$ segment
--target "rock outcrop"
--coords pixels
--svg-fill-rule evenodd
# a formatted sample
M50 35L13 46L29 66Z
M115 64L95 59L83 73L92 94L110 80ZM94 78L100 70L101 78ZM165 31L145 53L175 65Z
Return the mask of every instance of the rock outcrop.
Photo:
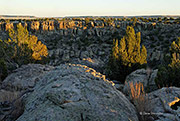
M14 92L16 91L11 92L6 90L0 90L0 121L15 121L21 114L22 116L22 114L24 110L23 103L21 102L21 98L18 98L19 94L19 92Z
M125 87L124 85L123 91L125 94L129 94L130 90L129 84L132 83L135 85L137 83L142 83L146 91L152 91L156 89L157 89L157 87L155 83L155 79L157 75L158 70L156 70L158 69L154 70L146 69L148 70L143 69L139 69L133 72L129 75L126 78L125 83Z
M35 86L36 82L40 80L43 77L40 77L54 68L55 67L50 66L46 66L39 64L27 64L29 65L24 65L20 68L17 69L13 71L13 73L8 76L2 83L2 88L6 90L10 90L12 91L17 90L21 91L22 90L26 90L31 89Z
M38 38L40 40L47 46L50 53L50 57L55 59L51 59L51 65L58 65L61 63L71 62L72 59L84 58L88 58L97 59L101 61L106 64L108 56L110 52L113 41L113 39L118 38L118 39L122 38L125 33L126 27L133 24L133 22L126 21L114 20L109 22L102 20L98 20L94 19L88 23L83 19L79 20L49 20L43 19L45 20L33 20L25 21L21 20L21 22L14 20L9 21L11 22L0 21L0 39L4 40L8 40L8 29L12 28L16 29L17 24L21 23L24 27L25 25L30 33L31 34L35 34ZM177 39L180 35L179 29L180 25L175 23L167 24L155 22L143 22L139 20L139 21L135 23L134 28L136 32L141 32L142 38L142 44L146 46L147 49L148 61L157 61L158 65L162 61L164 56L169 48L171 42ZM102 46L106 45L105 48Z
M25 99L25 111L16 121L33 121L37 120L46 121L96 121L102 120L105 121L128 121L130 120L135 121L139 121L136 113L135 108L123 94L119 91L115 89L114 84L110 81L106 80L105 76L97 72L93 69L86 66L72 64L66 65L63 64L57 67L53 70L43 75L41 79L37 82L33 92L27 97Z
M147 105L151 106L151 116L154 117L154 120L159 121L179 121L180 119L180 105L176 104L180 102L180 88L174 87L170 87L168 88L163 88L156 91L152 92L148 94L149 104Z
M89 23L84 22L86 21L81 20L77 21L71 20L62 21L54 20L42 20L44 21L38 20L31 20L33 21L28 21L26 22L30 31L36 30L37 31L41 30L39 31L50 30L48 31L63 29L71 29L78 28L82 29L93 28L103 28L108 26L113 27L121 27L126 28L128 26L133 24L133 22L129 22L123 21L124 22L118 21L112 21L112 22L108 24L103 21L94 20ZM148 24L143 22L138 22L135 24L137 28L141 30L144 29L154 29L156 26L160 26L157 24L152 23L154 22L149 22ZM5 22L0 22L0 30L5 30L6 32L9 28L13 28L15 24L16 26L17 21L14 21L10 22L7 23Z

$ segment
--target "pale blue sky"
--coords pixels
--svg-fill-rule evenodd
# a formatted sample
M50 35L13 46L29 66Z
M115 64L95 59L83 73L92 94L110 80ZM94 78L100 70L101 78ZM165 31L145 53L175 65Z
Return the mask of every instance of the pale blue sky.
M180 15L180 0L0 0L0 15L28 15L41 16L39 17L46 16L53 17L64 16L78 16L82 15L107 16L116 16L137 15Z

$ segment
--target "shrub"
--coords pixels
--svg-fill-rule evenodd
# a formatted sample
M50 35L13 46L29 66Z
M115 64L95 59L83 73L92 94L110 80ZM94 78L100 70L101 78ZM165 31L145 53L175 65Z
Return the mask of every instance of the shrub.
M14 49L13 51L14 44L11 44L9 40L8 41L4 41L0 40L0 58L3 59L5 60L3 61L10 61L10 60L13 55Z
M180 87L180 58L179 53L180 55L180 38L178 38L177 44L174 40L173 43L172 42L170 50L171 56L171 62L166 61L165 64L160 66L159 69L157 76L157 79L156 77L155 81L159 88L166 86L175 86Z
M46 45L44 45L40 40L39 42L37 37L33 35L29 35L29 33L27 29L28 28L23 27L20 23L18 26L17 24L17 32L16 32L12 29L9 30L9 36L11 40L17 44L16 48L20 48L20 49L22 52L22 55L14 55L17 57L18 56L25 56L29 59L31 58L29 57L30 55L32 59L37 60L42 60L42 57L47 57L48 55L48 51ZM16 53L17 54L21 54L21 53L18 53L18 49L15 49Z
M17 31L13 30L14 29L9 29L9 39L7 40L0 40L0 80L2 80L7 76L7 72L11 71L13 70L8 67L5 65L9 65L9 64L14 66L14 63L18 64L19 66L24 64L33 63L45 63L45 60L47 60L48 52L46 45L44 45L40 40L39 42L37 37L33 35L29 35L29 33L26 27L24 27L21 24L17 25Z
M139 114L140 120L144 121L148 120L148 115L143 114L145 113L150 113L150 112L152 108L153 107L149 105L148 95L145 93L143 84L141 83L135 83L135 84L132 82L129 83L130 89L130 98L131 100L135 106Z
M153 44L150 45L151 48L154 48L157 47Z
M8 72L7 63L5 62L10 62L11 58L10 58L13 54L13 49L9 46L7 42L5 41L0 40L0 82L5 79L5 78L8 74Z
M89 18L85 18L85 22L87 26L89 24L91 19Z
M7 75L8 74L7 69L7 67L5 63L4 59L0 59L0 83L3 79L4 81L4 79Z
M120 42L118 40L114 40L112 51L110 56L107 68L108 72L108 74L107 75L112 79L118 80L124 82L127 75L134 71L134 70L144 67L142 66L148 62L146 60L147 56L147 52L145 46L140 47L142 46L140 45L141 41L141 36L140 32L136 34L133 28L133 27L128 26L126 31L126 35L122 38Z

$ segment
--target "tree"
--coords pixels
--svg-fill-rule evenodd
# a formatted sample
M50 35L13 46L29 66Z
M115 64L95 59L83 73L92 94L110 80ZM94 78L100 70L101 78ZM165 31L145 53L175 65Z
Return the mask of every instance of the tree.
M7 64L6 66L5 62L3 58L1 59L0 60L0 84L1 82L7 75L8 74L7 69Z
M172 42L170 50L171 56L172 54L171 64L168 65L172 68L180 68L180 54L179 56L180 52L180 38L179 36L177 43L177 45L175 41Z
M133 26L135 26L138 20L136 17L132 17L134 18L131 18L131 22L133 23Z
M17 25L17 32L16 32L12 29L9 30L9 35L10 39L18 45L18 46L14 47L18 49L15 49L16 54L15 52L15 57L19 56L25 58L29 60L42 60L43 57L47 57L48 55L48 51L46 45L44 45L40 40L39 42L37 37L33 35L29 35L29 33L26 27L24 27L21 24ZM21 50L19 53L18 50Z
M87 26L90 22L90 18L85 18L85 22Z
M9 66L8 68L7 63L11 63L12 61L13 51L14 53L13 48L10 44L9 41L4 41L0 40L0 82L5 79L5 78L8 74L8 70Z
M33 63L45 63L44 59L46 60L47 55L48 57L48 51L46 45L44 45L40 40L39 42L37 37L33 35L29 35L29 32L28 32L26 27L24 27L20 24L18 25L17 26L17 31L13 30L14 29L9 29L9 39L7 40L0 40L0 80L2 80L6 77L9 72L16 68L12 67L12 68L8 65L14 66L14 64L19 66L24 64Z
M147 59L146 61L147 55L147 51L144 45L143 46L139 45L141 44L141 35L139 31L136 35L133 27L128 26L126 31L126 35L119 41L118 40L114 40L114 44L112 50L109 60L108 67L109 77L112 79L118 80L124 82L127 75L131 73L133 71L139 68L143 67L143 65L147 63Z
M168 20L168 18L166 17L164 17L163 20Z
M170 20L175 20L175 18L174 17L170 17Z
M168 65L168 63L164 63L166 64L160 66L159 69L156 80L155 80L157 85L160 87L169 86L175 86L180 87L180 38L178 38L177 42L173 41L171 45L170 51L171 55L171 61Z

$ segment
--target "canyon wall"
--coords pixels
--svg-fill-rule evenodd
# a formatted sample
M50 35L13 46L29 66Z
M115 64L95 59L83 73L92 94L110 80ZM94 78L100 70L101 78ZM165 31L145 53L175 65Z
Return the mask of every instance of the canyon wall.
M109 27L122 28L126 28L128 26L133 25L133 22L121 21L113 21L110 23L109 23L102 21L91 21L88 23L85 22L87 21L76 21L70 20L64 21L51 20L47 21L26 21L28 22L21 21L21 25L22 24L24 24L24 26L26 26L29 31L57 31L63 29L81 29L83 30L93 28L100 28ZM20 22L18 21L12 21L10 22L0 22L0 31L8 31L8 29L12 28L16 28L17 24L19 24ZM158 26L160 25L152 22L147 23L143 22L137 22L134 26L140 29L148 29L148 30L156 28L156 26ZM73 33L76 34L76 32Z
M79 21L67 20L64 21L52 20L47 21L43 20L36 20L32 21L25 21L27 22L22 21L0 22L0 37L7 35L8 29L12 28L16 29L18 24L22 24L22 25L27 27L28 31L32 34L36 35L38 38L40 40L47 45L51 59L50 64L53 65L57 65L61 63L71 62L78 63L83 63L90 60L96 64L97 63L102 66L106 64L111 50L113 39L121 39L125 33L126 27L129 26L134 26L136 32L141 32L142 44L144 44L148 51L148 60L151 61L155 60L158 61L163 59L165 53L168 49L172 41L176 40L177 37L180 36L179 27L180 29L180 24L167 24L151 22L137 22L135 23L127 21L117 21L105 22L100 20L96 20L87 22L83 20Z

